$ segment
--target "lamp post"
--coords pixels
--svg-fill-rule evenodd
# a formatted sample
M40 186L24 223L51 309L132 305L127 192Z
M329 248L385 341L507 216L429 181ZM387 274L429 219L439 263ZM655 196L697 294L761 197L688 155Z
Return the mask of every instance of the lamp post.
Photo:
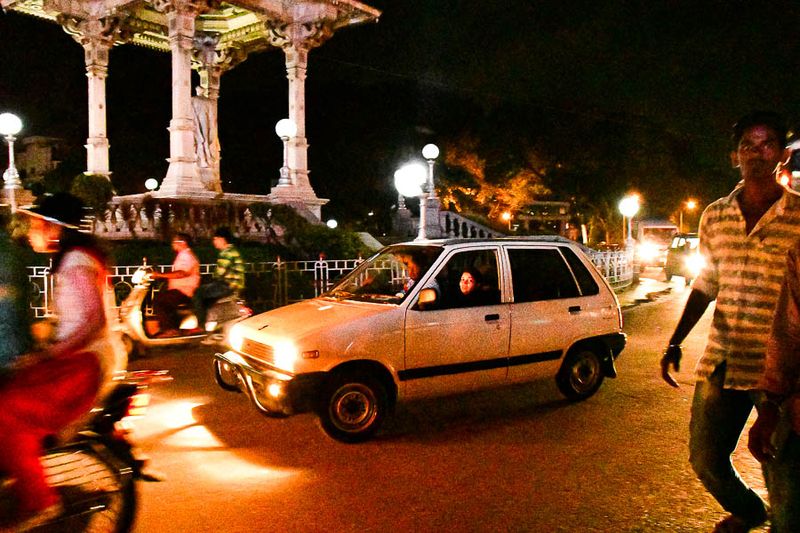
M418 237L414 240L423 240L427 238L425 229L426 223L426 217L425 194L423 190L423 186L426 181L426 168L420 163L409 163L397 170L394 175L395 186L401 196L416 197L420 197L420 215Z
M428 198L437 198L434 183L434 169L435 159L439 156L440 152L438 147L434 144L430 143L423 147L422 152L423 157L427 160L428 166L428 181L427 185L428 191Z
M280 170L280 178L277 186L290 186L291 184L288 162L288 143L289 139L295 136L297 132L297 126L295 122L287 118L279 120L276 124L275 129L276 133L283 143L283 165Z
M620 212L623 216L623 234L625 231L625 218L627 218L627 236L626 241L629 245L632 241L632 219L638 211L640 207L639 198L637 194L630 194L622 199L619 203L618 207Z
M15 136L22 128L22 122L19 117L11 113L2 113L0 116L0 135L3 135L8 145L8 156L9 162L8 167L3 174L4 183L4 187L11 203L11 208L12 212L16 211L16 190L21 189L21 183L17 169L15 165L14 152L14 146Z
M510 212L506 211L501 214L502 221L503 220L507 222L509 231L513 229L512 228L511 222L512 216Z
M148 178L145 182L144 184L146 189L151 192L158 188L158 180L154 178Z
M697 206L696 201L692 199L688 199L684 204L687 211L693 211ZM683 233L683 217L684 209L682 205L679 214L679 232Z

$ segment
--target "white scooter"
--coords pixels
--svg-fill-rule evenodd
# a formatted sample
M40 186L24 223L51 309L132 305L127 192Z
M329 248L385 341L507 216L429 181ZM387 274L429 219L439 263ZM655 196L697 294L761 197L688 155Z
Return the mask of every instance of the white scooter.
M153 280L151 267L143 265L134 272L131 279L133 287L130 293L121 304L119 310L119 322L116 327L120 332L129 357L144 356L149 348L176 346L202 341L206 344L222 343L229 328L235 323L252 315L252 310L246 306L244 301L233 296L220 299L209 308L204 326L204 332L196 333L197 321L191 306L179 307L178 313L181 318L180 329L183 334L173 337L155 337L156 330L149 325L157 326L156 317L146 317L146 302Z

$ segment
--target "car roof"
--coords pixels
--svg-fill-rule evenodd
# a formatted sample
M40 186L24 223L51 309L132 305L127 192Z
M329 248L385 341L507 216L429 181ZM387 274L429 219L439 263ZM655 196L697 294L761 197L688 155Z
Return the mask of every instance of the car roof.
M575 246L586 252L591 252L592 250L579 242L556 235L528 235L526 236L516 236L489 238L456 238L419 240L397 243L399 245L418 245L422 246L429 245L451 246L462 245L491 244L537 243L554 243Z

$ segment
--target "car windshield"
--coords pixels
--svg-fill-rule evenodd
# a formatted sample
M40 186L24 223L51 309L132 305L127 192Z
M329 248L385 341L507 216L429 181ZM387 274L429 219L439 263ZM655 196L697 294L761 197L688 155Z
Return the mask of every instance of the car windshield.
M441 246L394 245L386 248L357 267L322 296L330 298L364 301L377 303L398 304L402 302L416 285L427 273L433 263L443 250Z

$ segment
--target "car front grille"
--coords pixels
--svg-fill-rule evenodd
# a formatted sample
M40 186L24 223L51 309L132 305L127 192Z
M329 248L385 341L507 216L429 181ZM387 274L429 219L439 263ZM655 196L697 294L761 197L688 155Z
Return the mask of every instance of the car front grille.
M247 362L256 368L261 369L268 369L270 365L274 363L273 350L271 346L249 339L244 339L242 346L241 351Z

